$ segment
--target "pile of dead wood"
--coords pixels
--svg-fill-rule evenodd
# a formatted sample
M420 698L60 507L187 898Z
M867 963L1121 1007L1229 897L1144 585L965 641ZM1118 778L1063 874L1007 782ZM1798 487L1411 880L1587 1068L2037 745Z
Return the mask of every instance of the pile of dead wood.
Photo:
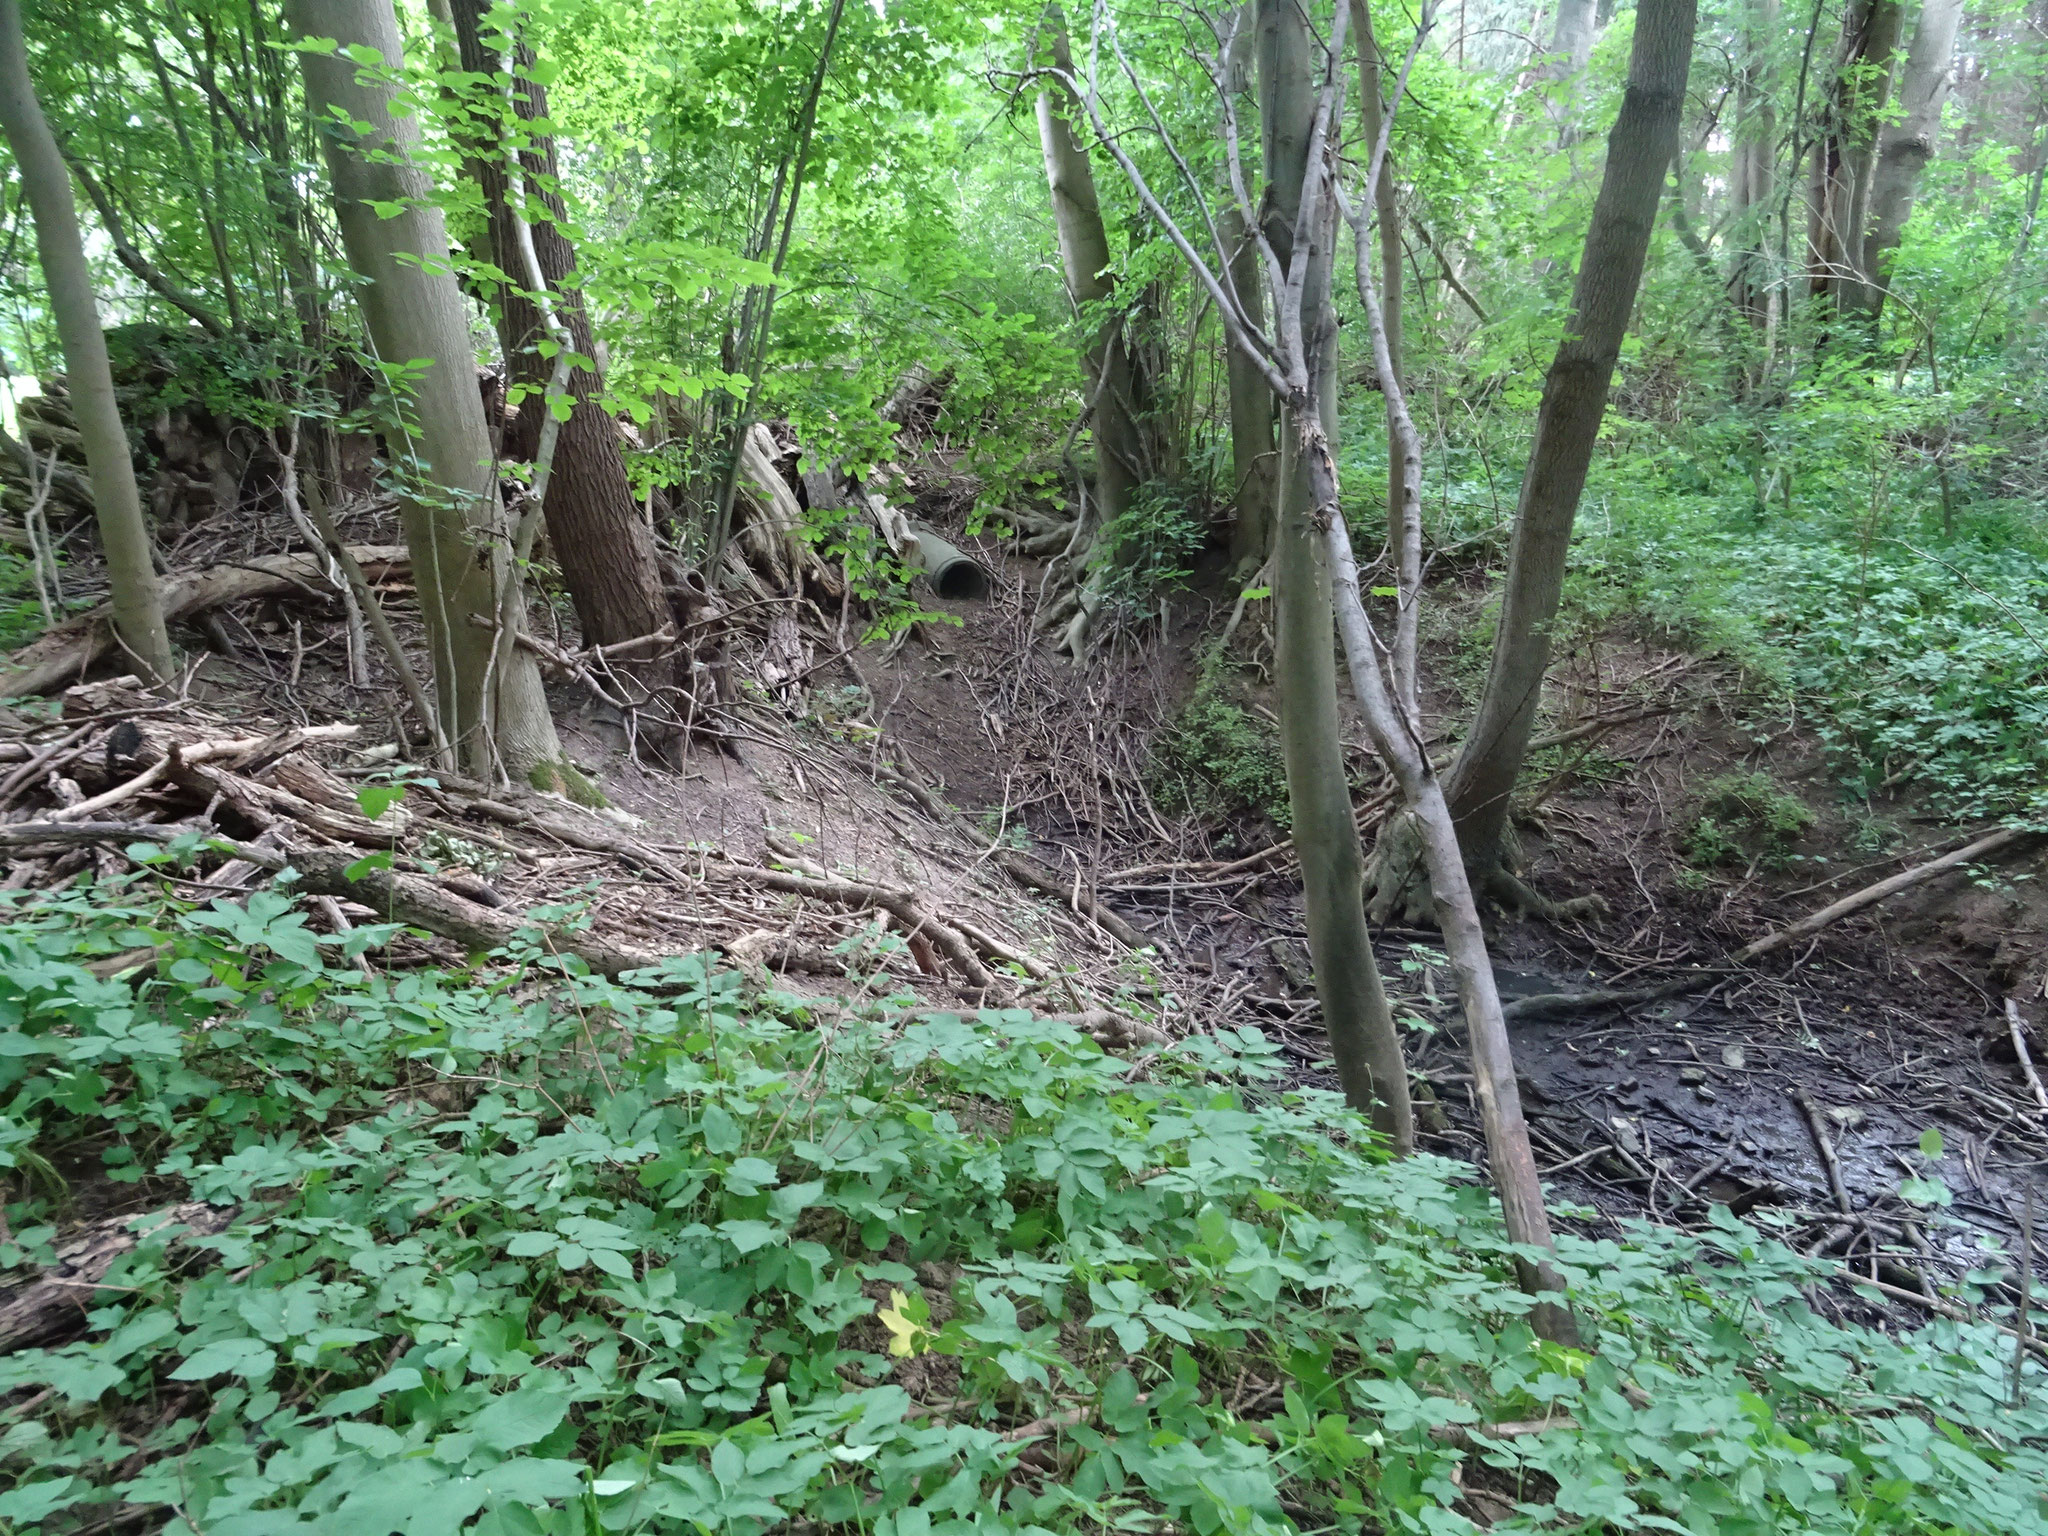
M847 964L835 951L851 916L901 936L907 974L934 979L975 1003L1011 1003L1059 978L988 914L942 909L922 892L830 871L771 835L759 864L707 849L651 841L631 818L504 786L396 769L396 747L364 743L359 726L228 722L190 702L149 694L131 677L71 687L59 715L0 743L0 840L9 868L0 889L48 888L88 874L115 881L133 866L127 850L137 842L197 846L196 861L176 876L199 897L234 897L283 873L333 933L367 922L407 924L470 955L531 941L609 976L658 969L678 953L720 950L736 963L769 971L843 975ZM1153 1033L1073 995L1078 1022L1107 1043L1129 1044ZM604 881L609 896L584 911L561 906L565 894ZM1058 892L1050 870L1010 869L1026 885ZM1119 937L1142 943L1145 937L1111 917Z

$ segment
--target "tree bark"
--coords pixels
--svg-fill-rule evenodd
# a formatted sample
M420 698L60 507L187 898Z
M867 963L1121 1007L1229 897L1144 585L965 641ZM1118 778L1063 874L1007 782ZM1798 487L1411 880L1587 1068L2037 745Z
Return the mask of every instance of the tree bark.
M18 0L0 0L0 125L12 149L34 220L38 253L64 355L73 414L82 440L109 577L114 630L138 669L157 680L169 680L175 669L129 444L121 419L67 167L41 110L30 79Z
M340 51L300 53L308 102L323 139L337 215L350 264L366 281L360 297L372 344L386 367L415 360L427 365L413 376L400 440L410 461L401 514L428 634L441 726L467 768L483 778L506 772L543 789L585 789L565 765L535 661L521 649L492 667L499 570L509 551L461 294L449 263L445 224L411 152L420 134L414 117L392 114L393 88L358 69L345 50L367 46L395 67L403 56L392 0L287 0L291 31L301 40L336 39ZM401 210L380 218L377 203Z
M1932 157L1951 78L1951 64L1962 11L1960 0L1923 0L1896 95L1901 115L1882 129L1872 180L1868 217L1860 263L1862 280L1852 298L1875 321L1888 293L1890 267L1912 209L1917 182Z
M616 425L598 400L603 382L596 367L577 365L570 374L571 416L561 423L544 508L545 522L587 646L610 646L651 634L669 621L653 531L632 495ZM504 276L496 290L496 319L510 382L528 390L503 440L504 457L522 462L535 459L548 407L543 395L553 364L536 349L547 337L541 310L527 293L519 231L520 211L511 207L507 168L495 142L472 147L470 163L488 212L492 261ZM579 358L595 357L589 315L574 278L577 256L566 234L553 138L543 132L524 148L522 157L529 198L524 214L542 275ZM502 59L486 49L483 34L486 0L453 0L452 19L463 71L497 82ZM512 85L514 111L526 123L547 119L546 91L531 79L517 78ZM616 666L650 691L673 680L673 664L658 657ZM521 46L517 63L530 68L533 55Z
M1381 171L1371 190L1376 207L1381 266L1378 294L1384 319L1387 347L1398 390L1404 365L1402 314L1403 243L1394 182L1394 160L1391 148L1382 160ZM1355 45L1358 52L1361 93L1360 116L1367 153L1378 138L1385 113L1381 83L1382 58L1373 28L1369 0L1349 0ZM1392 397L1387 400L1388 437L1388 479L1386 501L1389 549L1401 549L1400 512L1404 469L1398 447Z
M1238 574L1248 577L1256 572L1271 551L1279 480L1279 458L1275 439L1276 403L1271 389L1260 370L1240 350L1225 343L1231 434L1235 513L1232 530L1231 555ZM1249 317L1263 328L1265 322L1260 257L1240 211L1232 204L1219 222L1230 251L1230 281Z
M1614 370L1636 296L1668 166L1676 150L1696 23L1696 0L1644 0L1638 10L1626 95L1609 139L1607 161L1576 280L1573 311L1547 376L1515 522L1505 594L1488 676L1473 724L1446 788L1467 863L1482 889L1503 863L1511 795L1535 724L1578 502L1588 473Z
M1127 333L1128 317L1099 314L1116 294L1110 252L1086 144L1075 131L1071 100L1064 87L1048 81L1037 96L1037 119L1067 290L1084 323L1096 323L1084 350L1084 371L1093 403L1096 474L1095 507L1085 508L1071 554L1077 569L1084 560L1097 533L1128 511L1134 491L1147 472L1145 436L1140 416L1147 403L1148 379ZM1045 13L1046 49L1055 67L1071 74L1072 63L1063 12L1054 4ZM1085 648L1098 597L1084 589L1079 610L1063 644L1078 656Z
M1310 463L1300 451L1302 422L1291 412L1282 420L1278 520L1275 540L1276 654L1283 750L1314 976L1330 1046L1347 1098L1403 1151L1412 1145L1413 1127L1405 1061L1362 909L1364 864L1344 766L1334 650L1331 574L1318 529ZM1259 88L1268 194L1265 231L1284 268L1291 262L1296 239L1316 241L1301 300L1301 327L1320 436L1334 436L1337 427L1336 326L1330 286L1335 237L1335 205L1319 229L1295 229L1307 176L1322 172L1307 161L1317 98L1314 45L1303 9L1291 0L1257 0Z
M1811 292L1847 305L1860 286L1863 226L1878 132L1877 118L1885 100L1900 27L1900 0L1854 0L1844 17L1827 127L1817 144L1810 221Z
M1743 238L1732 286L1735 300L1757 338L1769 332L1774 293L1769 257L1769 219L1776 197L1777 116L1775 96L1777 81L1770 61L1780 0L1759 0L1758 16L1743 32L1732 194Z

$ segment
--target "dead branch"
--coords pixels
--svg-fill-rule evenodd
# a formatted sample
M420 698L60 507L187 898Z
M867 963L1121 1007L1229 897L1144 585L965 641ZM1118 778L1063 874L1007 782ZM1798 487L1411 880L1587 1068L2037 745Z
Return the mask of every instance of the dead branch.
M972 988L991 989L997 983L961 931L925 912L913 892L841 878L727 863L723 867L739 877L774 890L806 896L857 909L880 909L898 920L908 937L925 936L945 954Z
M1167 946L1161 941L1141 931L1087 892L1062 883L1056 873L1029 855L1017 850L1005 849L994 852L992 860L1028 888L1059 901L1091 919L1105 931L1132 950L1151 948L1165 954Z
M2042 1110L2048 1110L2048 1092L2034 1064L2026 1038L2026 1026L2016 1000L2008 997L2004 1003L2009 1032L2026 1079Z
M2030 829L2003 828L1965 846L1866 887L1744 947L1728 958L1731 965L1742 966L1803 940L1842 919L1969 862L1993 855L2040 835Z
M1737 950L1717 965L1699 968L1685 976L1663 984L1636 989L1539 994L1519 999L1504 1009L1509 1020L1548 1018L1605 1007L1630 1006L1680 995L1731 974L1759 958L1781 950L1863 910L1969 862L1995 855L2039 835L2030 829L2004 828L1938 857L1866 887Z
M31 1280L0 1295L0 1356L24 1348L49 1347L84 1332L99 1283L119 1258L135 1249L144 1239L173 1228L168 1241L191 1235L211 1236L227 1230L238 1213L237 1209L187 1202L147 1216L119 1215L88 1224L57 1245L58 1263Z
M166 621L179 622L226 603L300 590L325 581L324 554L301 551L175 574L163 581L163 604ZM10 656L8 669L0 674L0 695L43 694L75 680L115 647L110 607L104 604L51 630ZM410 558L402 546L354 546L348 551L367 576L378 578L410 569Z

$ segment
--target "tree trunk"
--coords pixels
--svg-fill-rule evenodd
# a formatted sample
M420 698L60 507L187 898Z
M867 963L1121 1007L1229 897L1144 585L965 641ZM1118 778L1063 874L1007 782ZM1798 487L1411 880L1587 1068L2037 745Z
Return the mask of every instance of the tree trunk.
M576 366L569 377L572 415L561 424L543 510L551 544L576 611L585 646L610 646L651 634L669 621L652 529L632 495L615 424L598 400L603 384L596 367ZM488 211L493 264L508 278L495 293L498 329L511 383L528 388L502 445L505 458L530 462L537 452L548 405L543 395L553 364L536 349L547 337L541 311L528 293L518 225L522 213L510 204L507 166L497 142L471 146L470 162ZM591 327L580 289L573 281L577 257L561 226L566 214L557 188L557 164L552 136L539 134L522 154L529 203L524 213L543 278L580 359L594 357ZM502 59L485 49L483 30L487 0L453 0L452 15L462 70L498 83ZM545 88L521 77L512 85L513 108L523 122L547 119ZM650 692L673 680L673 664L658 659L617 665ZM530 68L532 55L522 46L518 64Z
M1503 872L1509 803L1536 719L1577 506L1588 473L1616 361L1635 300L1666 172L1676 151L1696 21L1696 0L1645 0L1639 5L1625 97L1609 139L1607 161L1577 276L1572 316L1548 372L1517 512L1503 606L1488 676L1474 722L1446 788L1468 866L1482 889Z
M1731 191L1743 236L1733 281L1734 299L1758 339L1769 327L1773 288L1769 257L1769 220L1776 197L1777 118L1775 96L1777 82L1770 62L1780 0L1759 0L1757 18L1744 29L1742 70L1739 76L1734 175Z
M1279 460L1275 438L1276 400L1260 369L1238 349L1225 343L1234 486L1231 556L1238 574L1247 578L1256 573L1271 551L1279 478ZM1256 324L1264 325L1261 264L1256 246L1234 201L1223 213L1220 224L1231 254L1230 278L1244 308Z
M1559 0L1547 56L1534 73L1533 82L1544 87L1545 106L1561 146L1576 143L1583 135L1580 126L1580 100L1584 93L1582 80L1601 20L1597 0Z
M1951 62L1962 11L1960 0L1924 0L1896 94L1901 115L1883 128L1875 165L1860 267L1863 279L1853 298L1873 321L1879 316L1888 290L1890 266L1912 208L1917 181L1932 156L1950 81Z
M1412 1145L1412 1116L1404 1057L1363 918L1363 860L1344 767L1335 662L1330 570L1315 519L1316 505L1297 420L1282 420L1280 497L1275 542L1276 652L1283 748L1312 963L1326 1030L1346 1097L1403 1151ZM1300 320L1324 434L1335 435L1337 413L1335 312L1330 297L1335 208L1322 229L1296 231L1316 102L1314 46L1303 10L1291 0L1258 0L1258 51L1269 239L1284 268L1299 237L1320 245L1304 285Z
M428 365L412 379L412 399L401 403L407 480L401 514L429 639L440 723L470 771L484 777L507 771L543 789L587 792L588 785L566 768L534 660L524 649L513 647L501 668L492 665L498 586L509 551L462 297L451 269L443 218L411 153L420 133L415 118L392 113L393 88L350 61L347 49L367 47L397 67L403 50L390 0L287 0L291 30L299 39L337 39L337 53L300 53L309 107L321 128L339 224L350 264L365 280L360 299L375 350L387 365L418 359ZM402 210L391 218L379 217L378 203ZM346 123L369 124L367 132L352 132Z
M1389 354L1397 388L1404 382L1402 307L1403 242L1394 181L1394 158L1390 147L1372 191L1375 202L1381 261L1379 292ZM1381 83L1382 60L1372 22L1369 0L1349 0L1360 74L1361 96L1360 112L1365 154L1370 155L1379 135L1385 113ZM1388 477L1386 503L1389 549L1402 548L1400 517L1403 469L1393 418L1394 404L1388 399Z
M1037 97L1037 118L1067 290L1084 324L1097 325L1084 351L1084 370L1093 406L1096 477L1094 505L1085 507L1070 554L1077 579L1098 532L1128 511L1134 491L1148 471L1142 416L1149 392L1146 375L1127 334L1127 317L1101 315L1115 294L1110 252L1086 145L1074 128L1071 100L1062 85L1047 82ZM1095 583L1087 582L1080 595L1080 607L1062 644L1076 656L1084 653L1099 598ZM1071 72L1072 63L1063 14L1056 4L1045 12L1046 48L1056 68Z
M1846 305L1858 289L1861 274L1862 232L1878 132L1877 116L1884 104L1900 27L1900 0L1856 0L1845 15L1827 128L1816 147L1811 230L1811 292Z
M12 149L34 220L38 253L64 355L72 409L87 462L102 545L107 560L114 630L139 670L158 680L169 680L175 669L129 444L119 413L106 347L82 239L69 172L41 110L30 79L18 0L0 0L0 124Z

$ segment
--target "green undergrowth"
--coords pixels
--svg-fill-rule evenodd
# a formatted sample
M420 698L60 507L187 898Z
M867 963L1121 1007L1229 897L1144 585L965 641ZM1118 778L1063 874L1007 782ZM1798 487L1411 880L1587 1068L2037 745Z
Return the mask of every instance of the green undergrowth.
M1627 458L1604 466L1573 552L1573 607L1585 627L1653 621L1689 645L1730 655L1797 720L1820 734L1848 792L1859 797L1917 787L1939 810L1959 819L2048 815L2048 562L2029 518L1984 516L1945 540L1939 527L1900 512L1878 527L1848 506L1796 516L1762 516L1739 494L1704 494L1676 485L1689 461L1669 454L1658 462Z
M1214 818L1253 814L1265 816L1284 832L1292 823L1282 748L1274 725L1247 706L1245 681L1223 648L1213 645L1202 655L1191 695L1155 743L1151 766L1155 797L1177 811Z
M1493 1202L1464 1166L1426 1156L1392 1164L1331 1095L1287 1087L1276 1048L1253 1032L1189 1040L1136 1069L1066 1026L1014 1010L959 1017L899 1000L840 1004L757 990L695 958L615 985L524 946L462 970L376 969L389 929L317 937L278 894L191 911L136 889L8 898L0 934L0 1073L11 1266L49 1263L60 1230L103 1209L149 1211L189 1198L237 1213L218 1237L149 1236L87 1297L82 1338L1 1358L6 1531L158 1528L183 1533L566 1533L1367 1532L1554 1531L2026 1533L2046 1531L2048 1411L2004 1406L2006 1347L1990 1327L1939 1322L1903 1340L1824 1322L1802 1299L1816 1267L1726 1216L1699 1238L1649 1230L1561 1247L1590 1354L1537 1341ZM135 951L143 965L102 979L85 962Z

